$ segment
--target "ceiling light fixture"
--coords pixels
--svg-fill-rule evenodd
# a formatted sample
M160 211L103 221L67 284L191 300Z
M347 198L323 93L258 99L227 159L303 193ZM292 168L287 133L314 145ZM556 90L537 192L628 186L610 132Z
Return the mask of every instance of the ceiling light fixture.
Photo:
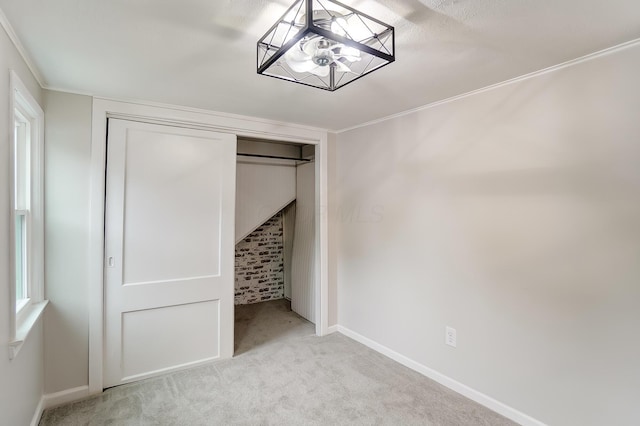
M395 41L393 27L334 0L298 0L288 10L267 32L257 43L257 73L327 90L333 91L365 75L394 61Z

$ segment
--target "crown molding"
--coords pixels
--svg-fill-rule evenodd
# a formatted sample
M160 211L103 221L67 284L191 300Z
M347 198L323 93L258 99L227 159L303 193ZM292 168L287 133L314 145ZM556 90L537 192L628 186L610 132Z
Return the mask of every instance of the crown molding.
M373 120L339 130L329 130L330 132L338 134L365 127L383 122L435 107L444 104L456 101L471 96L488 91L553 72L604 56L638 45L640 45L640 38L638 38L598 51L555 65L487 86L437 101L432 102L428 104Z

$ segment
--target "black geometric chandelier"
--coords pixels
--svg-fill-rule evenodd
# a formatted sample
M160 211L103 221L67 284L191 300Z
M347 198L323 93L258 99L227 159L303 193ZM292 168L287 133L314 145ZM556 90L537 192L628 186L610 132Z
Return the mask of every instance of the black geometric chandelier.
M394 61L395 41L393 27L334 0L298 0L288 10L267 32L257 43L257 73L269 76L332 91L352 82L365 75Z

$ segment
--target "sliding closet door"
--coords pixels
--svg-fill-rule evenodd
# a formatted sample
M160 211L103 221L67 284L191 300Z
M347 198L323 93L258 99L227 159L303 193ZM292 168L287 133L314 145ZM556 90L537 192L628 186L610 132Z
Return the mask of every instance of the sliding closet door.
M104 386L108 387L140 379L163 372L219 358L231 357L233 353L234 240L236 137L231 135L122 120L110 119L108 136L105 236L105 345Z
M316 323L315 300L315 291L316 287L315 276L315 163L310 163L297 166L297 176L296 183L297 189L294 236L293 242L291 276L291 304L292 310L312 323Z

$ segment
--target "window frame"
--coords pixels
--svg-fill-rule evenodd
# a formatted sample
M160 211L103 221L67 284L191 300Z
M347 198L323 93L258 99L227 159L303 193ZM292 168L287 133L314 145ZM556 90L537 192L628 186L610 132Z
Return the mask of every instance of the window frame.
M9 151L10 190L11 194L9 239L10 245L9 260L10 284L9 288L10 316L9 321L10 325L9 358L14 359L47 305L44 295L44 134L44 112L19 77L14 71L10 71L9 122L14 129L11 133ZM15 128L18 121L27 123L24 135L27 139L27 148L24 152L28 166L25 182L26 197L22 206L17 204L16 177L16 150L18 134ZM26 280L26 296L18 305L16 282L17 278L16 261L16 219L22 215L25 221L24 228L25 232L23 252L25 264L22 277Z
M30 196L31 190L30 185L31 175L30 159L32 128L32 121L17 102L13 109L14 133L11 142L12 151L11 160L14 168L11 175L13 179L11 189L13 203L13 228L14 232L12 246L14 257L14 270L15 274L12 280L16 293L14 297L16 315L18 320L29 306L31 301L30 297L32 293L30 286L29 267L29 246L28 242L30 238ZM20 236L22 240L20 247L22 252L19 256L22 258L21 271L17 271L17 245L18 217L23 217ZM18 299L17 290L17 279L18 273L23 281L23 298ZM16 179L19 163L27 163L22 179ZM24 146L18 147L18 140Z

